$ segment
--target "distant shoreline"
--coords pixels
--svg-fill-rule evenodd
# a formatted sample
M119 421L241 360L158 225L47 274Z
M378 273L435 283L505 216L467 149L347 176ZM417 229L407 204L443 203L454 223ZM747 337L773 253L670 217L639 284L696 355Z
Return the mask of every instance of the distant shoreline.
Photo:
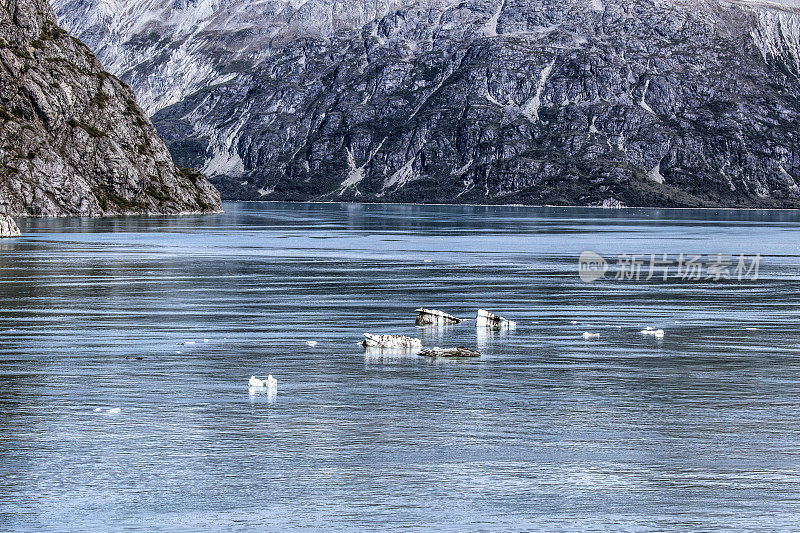
M240 204L283 204L306 205L356 205L361 206L370 205L393 206L430 206L435 207L448 206L481 207L543 209L591 209L605 212L624 211L653 211L657 210L666 211L730 211L753 212L761 211L766 212L800 212L800 208L766 208L744 207L613 207L570 205L498 204L463 203L431 203L409 202L359 202L337 201L308 201L286 200L222 200L223 208L225 203ZM44 219L48 218L61 219L67 218L100 219L137 217L171 217L206 216L225 214L224 210L216 212L143 213L139 214L134 213L101 215L69 215L48 216L26 215L10 215L14 219Z
M482 207L505 207L563 209L593 209L605 211L632 210L696 210L717 211L721 210L734 211L783 211L787 212L796 211L800 212L800 208L768 208L746 207L656 207L648 206L638 207L634 206L618 207L589 206L577 205L524 204L492 204L470 203L432 203L410 202L366 202L332 201L308 201L286 200L223 200L223 203L250 203L289 204L320 204L324 205L333 204L364 205L403 205L426 206L459 206Z

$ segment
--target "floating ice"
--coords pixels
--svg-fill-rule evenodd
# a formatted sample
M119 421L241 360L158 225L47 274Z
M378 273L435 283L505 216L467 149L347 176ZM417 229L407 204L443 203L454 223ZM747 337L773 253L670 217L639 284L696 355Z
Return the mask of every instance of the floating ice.
M266 380L262 380L255 377L256 376L251 376L248 382L248 386L254 388L277 388L277 381L270 373Z
M314 347L318 345L318 341L306 341L306 344L310 347Z
M423 308L420 308L415 311L419 314L416 319L416 325L440 325L457 324L461 322L461 319L455 317L442 311Z
M476 327L486 327L495 329L508 328L512 328L516 326L516 322L508 320L503 317L494 314L482 309L477 310L476 323Z
M106 411L106 413L111 414L118 414L121 412L121 408L111 408Z
M644 330L640 331L644 335L651 335L657 338L663 338L664 336L664 330L662 329L654 329L651 327L649 327Z
M418 349L422 347L422 340L406 336L396 335L376 335L364 333L365 338L361 343L365 348L370 347L375 347L393 349Z
M600 333L596 333L584 332L582 335L584 339L598 338L600 337Z

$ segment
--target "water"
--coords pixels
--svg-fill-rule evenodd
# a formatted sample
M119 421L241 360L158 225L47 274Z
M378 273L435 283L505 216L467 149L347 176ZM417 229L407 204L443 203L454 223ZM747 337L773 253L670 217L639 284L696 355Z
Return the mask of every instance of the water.
M0 530L254 530L329 529L626 531L794 530L800 518L800 214L795 212L548 209L438 206L227 204L224 216L22 220L23 239L0 242ZM625 253L763 254L760 275L756 281L604 280L587 285L577 277L577 256L586 249L610 258ZM484 354L479 360L429 360L414 355L366 353L356 343L364 332L416 335L428 346L477 346ZM470 319L481 306L519 321L516 331L501 333L477 332L473 322L446 328L416 329L413 310L423 304ZM278 394L247 390L249 375L278 377ZM663 340L639 333L647 326L666 330ZM598 339L583 340L582 332L601 333Z

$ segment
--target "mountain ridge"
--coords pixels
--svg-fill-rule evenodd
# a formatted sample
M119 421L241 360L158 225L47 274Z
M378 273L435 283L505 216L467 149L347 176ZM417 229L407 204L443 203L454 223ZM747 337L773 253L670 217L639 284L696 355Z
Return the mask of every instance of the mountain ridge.
M800 167L796 153L800 106L795 98L800 70L800 18L795 1L767 9L748 2L547 1L383 2L249 2L244 0L132 3L141 31L111 39L111 24L101 16L103 1L56 0L57 7L79 33L95 39L121 73L144 97L157 128L180 163L204 169L228 199L384 201L606 205L787 207L800 206ZM149 15L135 10L149 5ZM124 17L113 24L124 29Z

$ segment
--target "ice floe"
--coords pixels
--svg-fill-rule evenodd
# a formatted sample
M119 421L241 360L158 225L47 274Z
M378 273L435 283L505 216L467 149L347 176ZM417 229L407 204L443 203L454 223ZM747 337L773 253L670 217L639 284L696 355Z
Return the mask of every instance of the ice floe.
M418 314L416 321L416 325L438 325L457 324L461 322L462 320L444 312L443 311L423 308L420 308L415 310Z
M482 309L477 310L476 323L476 327L486 327L495 329L508 328L512 328L516 326L516 322L509 320L505 318Z
M651 327L647 327L646 329L641 331L642 336L643 335L650 335L655 337L656 338L663 338L665 333L663 329L655 329Z
M248 386L254 388L268 388L273 389L277 388L277 380L270 374L265 381L257 378L253 375L248 382Z
M399 335L377 335L364 333L365 338L361 343L365 348L374 347L392 349L418 349L422 347L422 342L420 339Z

